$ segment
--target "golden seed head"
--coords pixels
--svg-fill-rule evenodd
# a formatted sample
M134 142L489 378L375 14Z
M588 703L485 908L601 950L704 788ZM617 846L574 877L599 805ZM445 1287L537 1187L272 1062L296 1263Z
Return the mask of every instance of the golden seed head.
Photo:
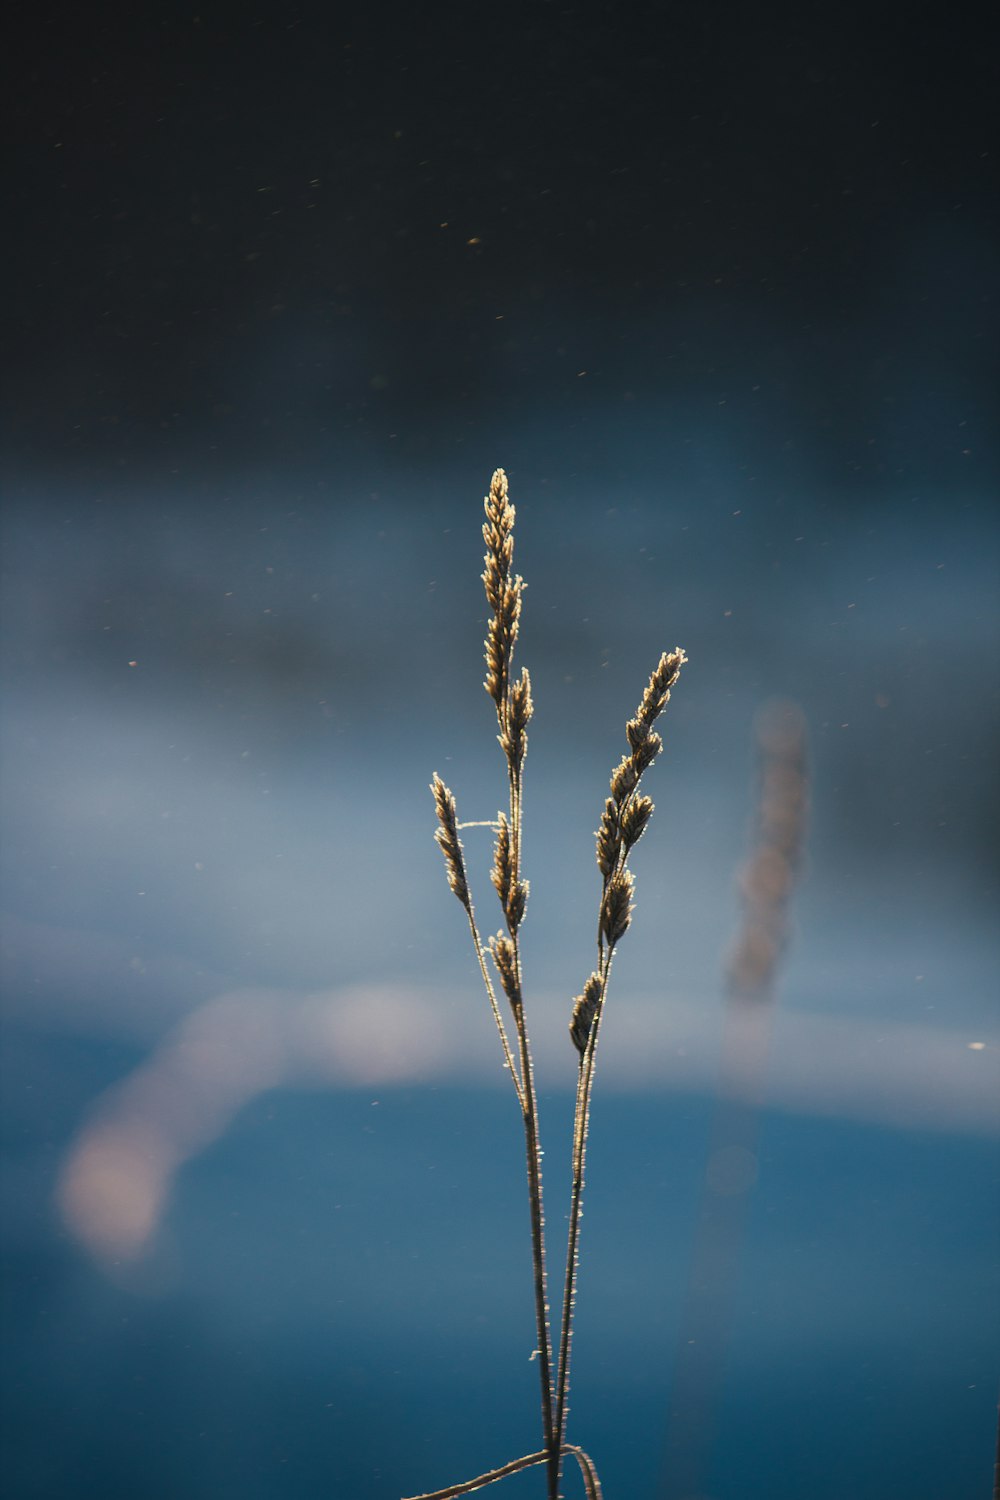
M529 890L529 882L521 880L514 883L511 889L505 908L508 928L512 936L516 933L524 917Z
M616 867L621 849L622 837L618 805L612 798L607 798L601 818L600 828L597 833L597 864L606 880Z
M495 613L488 623L486 645L487 676L484 685L496 704L502 721L508 689L510 666L519 628L523 581L519 575L511 579L505 580L500 589Z
M602 992L602 982L598 974L592 973L586 983L582 994L576 997L569 1027L571 1038L582 1057L586 1050L595 1016L597 1012Z
M633 907L632 898L634 887L634 878L629 870L624 869L612 877L605 892L601 912L601 931L612 949L624 934L630 924Z
M611 783L611 790L615 801L621 806L636 786L639 778L639 773L636 768L632 757L624 757L612 774Z
M465 908L469 909L470 901L461 842L458 835L455 797L435 772L431 786L439 824L435 837L444 855L449 886Z
M498 815L497 832L497 841L495 847L493 869L490 877L502 904L505 908L509 898L513 876L512 854L509 823L505 814L501 811Z
M508 936L501 932L490 939L488 944L503 990L514 1011L518 1011L522 1003L514 944Z
M648 735L649 727L641 718L637 717L628 721L626 728L626 735L633 753Z
M648 796L640 796L631 799L622 813L621 824L623 845L626 855L641 837L647 826L653 810L654 804Z
M659 753L662 748L662 739L659 734L650 730L637 747L633 750L632 761L638 779L642 775Z
M672 652L663 652L657 667L652 674L641 703L637 711L636 718L649 727L664 709L670 696L670 691L677 681L682 666L688 660L682 648L675 648Z

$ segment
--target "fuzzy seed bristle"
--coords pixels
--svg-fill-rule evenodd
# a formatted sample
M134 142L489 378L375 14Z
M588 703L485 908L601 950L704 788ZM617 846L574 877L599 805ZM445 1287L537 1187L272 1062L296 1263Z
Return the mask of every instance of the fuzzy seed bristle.
M518 977L516 951L511 938L501 932L489 939L489 949L505 994L515 1013L519 1010L521 1003L520 983Z
M526 727L534 711L529 673L526 667L522 667L519 679L511 686L506 730L500 737L501 746L510 763L516 770L520 770L526 753L527 743Z
M520 676L517 682L513 685L511 693L511 712L512 726L521 732L525 729L533 714L534 708L531 692L530 676L527 667L522 667Z
M510 664L518 634L522 602L523 579L518 575L512 579L505 581L500 590L496 612L488 623L485 654L487 666L487 674L484 685L496 704L501 718L508 691Z
M449 886L465 908L469 909L470 899L464 865L462 846L458 834L455 797L435 772L431 786L439 824L434 837L444 855Z
M611 790L615 801L621 806L636 786L640 775L631 757L624 757L612 774L611 783Z
M622 836L617 803L611 798L607 798L601 818L600 828L597 833L597 862L603 876L607 879L616 867L621 849Z
M515 507L508 500L507 478L504 469L498 469L493 472L489 494L484 498L485 522L482 529L486 552L483 579L489 604L494 611L499 610L504 585L509 575L513 554L513 528L516 517Z
M512 936L515 935L524 917L529 890L529 882L521 880L514 883L505 906L508 928Z
M496 890L502 905L506 908L510 893L513 877L512 855L509 823L505 814L501 811L498 815L497 830L497 840L494 853L494 863L490 878Z
M493 614L488 626L485 651L487 670L484 686L494 702L502 726L507 713L510 667L519 626L523 581L519 575L512 575L513 553L513 528L517 513L508 498L507 478L503 469L497 469L492 476L489 494L484 498L485 522L483 526L483 537L486 548L483 579L487 600Z
M664 652L656 668L652 673L641 703L635 717L649 728L663 710L670 697L670 691L678 679L681 668L688 659L681 648L675 648L672 652Z
M622 813L621 823L623 844L626 854L631 850L641 837L647 826L653 810L654 804L647 795L632 798Z
M632 912L632 897L634 889L634 878L629 870L624 869L610 879L602 904L601 917L602 931L610 947L613 948L624 934L630 924Z
M663 743L660 735L654 731L650 731L637 747L633 750L632 761L638 777L642 775L660 752Z
M602 981L598 974L592 973L585 985L582 994L576 997L569 1027L571 1038L581 1056L585 1053L594 1019L596 1015L602 991Z
M506 815L501 812L498 816L498 828L493 867L490 877L504 910L510 935L514 936L523 918L529 889L528 882L517 880L514 865L510 825Z

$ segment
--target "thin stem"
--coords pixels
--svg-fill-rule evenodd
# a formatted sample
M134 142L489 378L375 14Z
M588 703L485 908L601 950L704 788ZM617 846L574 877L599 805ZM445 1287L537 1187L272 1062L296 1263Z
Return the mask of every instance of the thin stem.
M549 1500L558 1500L559 1465L553 1409L552 1339L549 1318L545 1256L543 1196L537 1098L524 1009L518 934L516 929L512 936L521 1005L516 1008L515 1019L520 1049L522 1096L532 1244L533 1279L542 1409L542 1428L548 1463ZM511 846L514 883L520 882L522 794L520 769L511 763L509 767Z
M577 1228L579 1215L578 1206L580 1194L577 1179L577 1150L583 1116L583 1094L585 1078L585 1061L582 1056L579 1065L574 1123L573 1174L566 1268L565 1272L561 1316L561 1331L557 1370L556 1437L565 1430L568 1386L568 1372L571 1349L572 1325L575 1296L575 1275L578 1257Z
M553 1419L552 1354L546 1282L541 1164L541 1153L538 1134L537 1104L527 1031L522 1018L517 1021L526 1101L524 1116L525 1141L531 1227L534 1293L541 1393L543 1435L550 1468L549 1487L551 1500L556 1500L558 1484L558 1456L555 1450L555 1431Z
M464 1482L411 1498L411 1500L450 1500L455 1497L472 1492L525 1469L548 1461L548 1449L543 1449ZM561 1453L575 1457L580 1468L587 1500L602 1500L602 1491L597 1473L592 1461L581 1447L564 1443Z
M549 1456L549 1449L544 1448L537 1454L527 1454L522 1458L518 1458L474 1479L466 1479L459 1485L448 1485L447 1490L433 1490L423 1496L412 1496L410 1500L450 1500L454 1496L467 1496L475 1490L483 1490L488 1485L495 1485L498 1479L507 1479L525 1469L531 1469L537 1464L544 1464ZM603 1493L592 1458L574 1443L564 1443L561 1451L574 1457L579 1465L587 1500L603 1500Z
M606 950L601 942L599 952L601 991L585 1051L580 1061L574 1127L571 1200L563 1297L560 1346L557 1377L556 1444L561 1447L566 1426L573 1319L578 1261L579 1233L585 1177L586 1149L597 1039L609 981L614 949L610 947Z
M520 770L510 766L509 771L512 852L512 861L516 879L520 879L520 864L522 833L522 779Z
M481 1475L474 1479L414 1497L409 1500L451 1500L451 1498L472 1492L529 1467L545 1462L548 1457L548 1448L536 1453L530 1454Z
M526 1108L523 1082L517 1071L495 992L489 976L483 947L475 920L471 900L466 907L476 953L482 975L502 1044L507 1068L510 1072L522 1111Z
M582 1475L587 1500L603 1500L602 1491L596 1469L592 1461L582 1448L574 1445L564 1443L561 1447L562 1454L572 1454L576 1459Z

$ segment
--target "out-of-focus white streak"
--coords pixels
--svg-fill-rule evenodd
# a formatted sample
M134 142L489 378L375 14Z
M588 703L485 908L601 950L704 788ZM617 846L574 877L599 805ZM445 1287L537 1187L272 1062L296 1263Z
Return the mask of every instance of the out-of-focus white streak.
M177 1169L225 1131L240 1109L262 1091L284 1086L378 1086L435 1081L507 1086L499 1059L483 1043L488 1031L485 1003L472 986L460 996L387 984L299 995L288 992L242 990L225 993L188 1015L137 1070L101 1098L65 1157L58 1188L58 1204L69 1229L98 1259L135 1258L149 1246L162 1219ZM898 1128L986 1134L1000 1127L1000 1045L925 1026L876 1024L784 1010L775 1023L764 1103L772 1108L851 1119ZM602 1045L600 1086L617 1090L703 1091L715 1085L721 1004L668 996L635 1000L625 996L609 1010ZM547 1088L571 1087L575 1076L568 1038L553 1037L535 1049L540 1083ZM551 1017L559 1001L541 996L538 1014Z

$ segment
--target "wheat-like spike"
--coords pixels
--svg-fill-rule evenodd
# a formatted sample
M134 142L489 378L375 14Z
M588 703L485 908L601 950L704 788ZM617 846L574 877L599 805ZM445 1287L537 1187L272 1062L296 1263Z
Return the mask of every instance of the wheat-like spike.
M512 936L516 935L518 928L523 920L530 887L530 883L525 880L518 880L512 887L506 908L506 913L508 928Z
M501 467L492 474L489 494L484 499L484 508L487 519L482 528L484 542L487 548L483 578L488 601L495 613L499 610L504 586L509 576L513 554L513 529L516 516L515 507L509 502L507 475Z
M505 911L507 906L514 877L509 820L501 810L498 814L497 825L497 839L494 854L493 868L490 877Z
M635 717L648 728L663 711L670 697L670 692L679 677L680 670L687 660L686 653L680 648L676 648L671 652L664 652L661 656L660 661L652 674Z
M484 685L496 705L501 728L506 731L510 665L519 627L523 581L520 575L512 575L513 547L513 529L516 512L508 497L507 477L503 469L496 469L492 477L489 495L484 498L486 520L483 526L483 537L486 547L483 577L487 600L494 614L488 624L485 649L487 673Z
M651 730L643 739L639 745L632 750L632 761L638 776L642 775L659 753L662 748L662 740L659 734Z
M496 613L488 623L485 648L487 674L484 685L497 706L498 716L502 726L506 717L510 664L518 634L522 602L523 579L518 575L502 584Z
M569 1030L573 1041L582 1058L586 1050L593 1021L596 1014L603 987L603 982L599 974L593 972L588 979L580 996L576 997Z
M531 693L530 677L526 667L522 667L519 679L511 685L508 703L508 721L505 729L499 737L501 745L513 771L519 774L525 757L527 745L526 727L534 711Z
M622 830L617 801L612 798L607 798L601 818L600 827L596 834L597 842L597 862L603 876L608 879L616 868L622 847Z
M634 889L634 878L628 869L624 868L609 881L602 905L601 916L602 930L610 948L614 948L629 926L633 909L632 900Z
M610 785L613 798L620 807L636 787L639 779L639 775L632 756L626 756L621 761L612 774Z
M529 883L516 878L510 824L506 815L500 811L497 823L497 840L494 853L494 862L490 877L504 910L510 935L514 937L523 918L529 891Z
M489 940L489 949L505 994L516 1017L523 1003L517 965L517 955L511 938L501 932Z
M632 797L622 812L621 819L622 847L626 856L640 839L647 826L655 806L648 796L641 795Z
M457 828L457 815L455 797L436 772L431 783L439 825L434 836L444 855L449 886L466 910L470 910L470 899L464 863L463 851Z
M649 799L635 796L641 777L662 749L662 738L651 727L666 705L686 658L684 651L676 647L672 652L664 652L650 679L635 715L625 726L630 751L613 770L610 785L612 796L607 800L597 835L597 862L606 883L610 881L620 861L638 841L647 825L653 808ZM602 911L602 933L606 936Z

